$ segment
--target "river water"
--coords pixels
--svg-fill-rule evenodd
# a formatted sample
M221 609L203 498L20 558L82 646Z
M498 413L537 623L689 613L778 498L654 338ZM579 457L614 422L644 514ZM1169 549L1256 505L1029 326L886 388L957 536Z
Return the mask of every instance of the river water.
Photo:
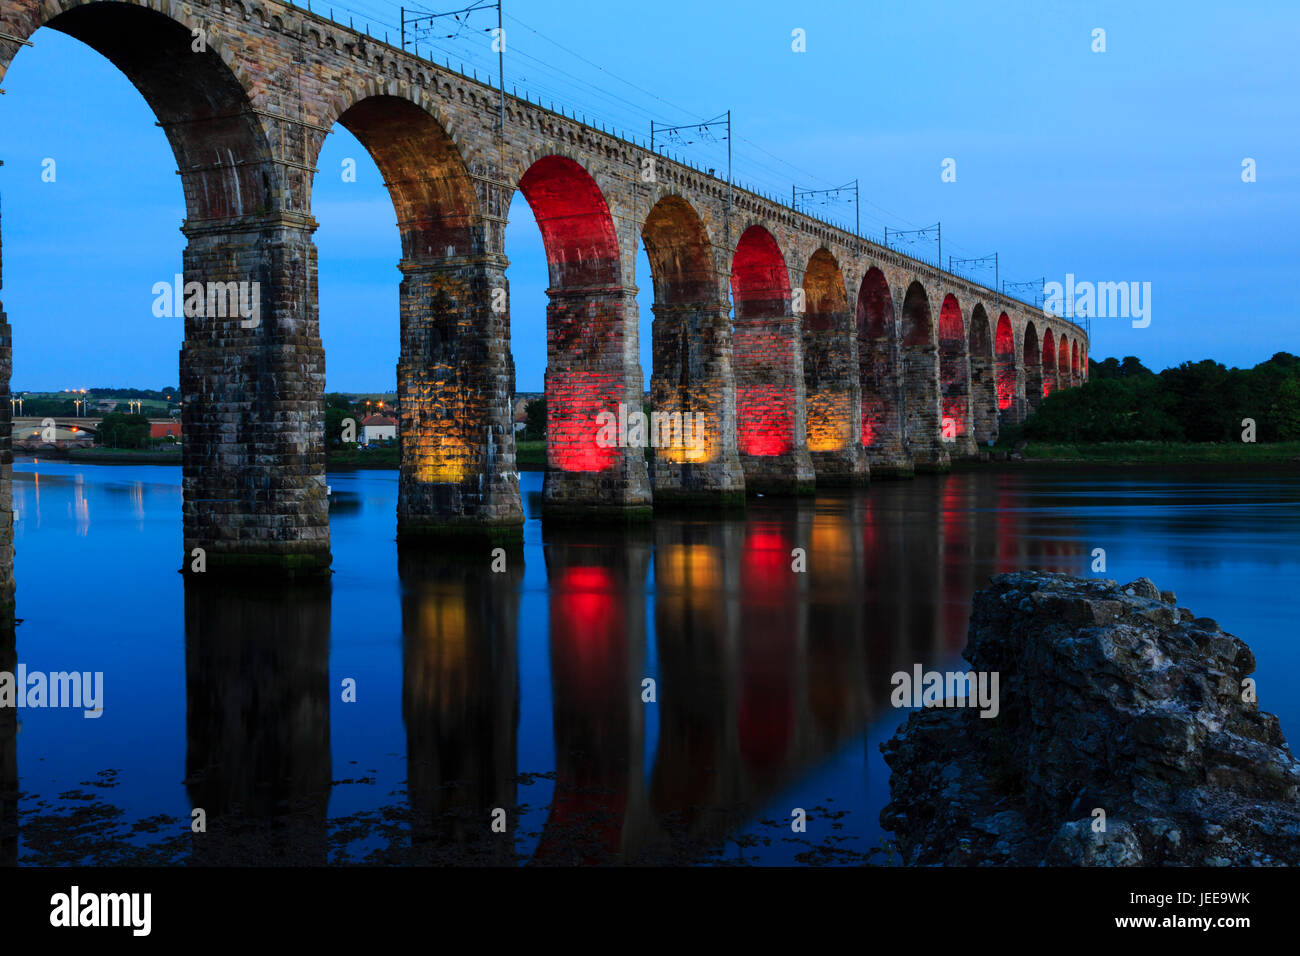
M1015 471L930 476L803 500L753 499L743 517L667 516L634 531L541 527L541 474L524 473L525 547L494 571L490 554L398 549L395 539L396 472L332 473L333 580L317 587L199 583L181 578L181 471L175 466L115 466L23 461L15 464L17 649L0 650L0 670L103 672L102 715L52 708L0 711L0 863L825 863L890 862L877 819L889 791L879 747L907 715L889 704L894 671L959 668L972 593L993 574L1025 567L1091 575L1095 549L1105 549L1106 578L1148 577L1250 644L1258 657L1260 706L1281 716L1283 730L1300 735L1300 654L1293 601L1300 570L1300 480L1297 476ZM808 818L803 833L791 830L796 809Z

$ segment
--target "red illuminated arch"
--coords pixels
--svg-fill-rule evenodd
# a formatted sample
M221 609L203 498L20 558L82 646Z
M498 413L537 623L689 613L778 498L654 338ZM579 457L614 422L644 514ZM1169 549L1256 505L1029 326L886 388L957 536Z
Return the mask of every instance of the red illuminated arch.
M1062 336L1058 349L1058 382L1063 387L1069 387L1072 383L1072 371L1070 347L1068 338Z
M1004 312L999 315L995 336L995 347L997 378L997 403L1000 410L1008 409L1013 405L1016 395L1016 361L1014 332L1008 315Z
M895 354L897 332L894 305L887 282L881 270L873 265L863 278L857 301L857 331L859 343L859 372L862 414L861 434L863 446L870 448L879 448L897 443L900 437L900 424L898 416L898 375Z
M620 357L625 330L622 303L609 297L607 290L621 283L620 253L612 217L599 186L582 166L565 156L549 155L534 161L518 184L531 208L542 234L550 275L550 301L547 311L548 366L545 379L548 416L548 465L565 472L595 472L613 467L621 454L618 447L602 447L598 442L600 412L615 412L624 395L624 371Z
M736 249L731 280L736 319L780 317L788 313L791 296L790 280L784 258L775 240L765 228L756 224L748 228L742 235Z
M734 255L731 279L735 323L736 415L738 448L744 454L758 456L780 455L792 451L795 416L795 404L788 387L768 374L790 348L780 327L780 320L790 313L791 287L786 263L774 238L763 226L753 225L742 234Z
M1077 339L1072 342L1071 349L1071 363L1073 378L1075 383L1081 383L1084 377L1082 368L1080 364L1080 349L1078 340Z
M598 285L614 285L620 280L620 253L612 218L601 190L589 173L573 159L557 155L550 155L537 160L520 180L519 186L533 212L542 233L550 271L551 286L558 289L572 289Z
M955 296L950 293L945 296L941 305L938 338L942 416L953 421L956 436L965 435L970 430L969 411L969 384L968 361L966 353L966 335L960 306Z

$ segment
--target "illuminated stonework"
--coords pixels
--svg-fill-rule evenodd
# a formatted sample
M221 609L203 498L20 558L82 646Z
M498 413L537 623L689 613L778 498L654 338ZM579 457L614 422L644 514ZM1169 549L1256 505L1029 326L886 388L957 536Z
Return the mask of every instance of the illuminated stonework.
M733 337L737 411L737 442L748 490L810 491L815 478L805 441L805 394L799 317L792 314L789 276L783 256L771 234L758 225L747 229L737 245L731 279L735 313Z
M1017 419L1048 391L1087 380L1087 331L1064 320L811 217L557 111L500 91L295 5L272 0L226 6L200 0L161 5L143 0L8 0L0 6L0 32L24 41L44 25L83 41L120 67L166 129L185 203L183 273L186 282L251 284L261 289L260 324L188 316L180 358L184 435L184 549L206 548L208 569L324 573L331 561L324 435L325 356L319 333L313 185L323 144L337 125L354 133L382 171L401 244L401 348L397 371L400 427L399 534L518 535L522 524L511 408L515 385L510 320L538 308L510 303L506 229L512 197L522 192L541 229L549 267L547 394L553 432L544 495L548 515L643 517L654 502L726 503L746 492L804 492L815 483L865 478L862 457L881 475L948 466L939 420L948 411L973 439L992 428L986 403ZM596 414L645 401L636 289L654 284L652 401L655 407L705 415L709 452L703 464L657 448L649 469L638 449L599 450L592 436ZM983 392L983 342L954 329L981 307L994 314L994 398ZM0 598L10 585L12 524L4 516L10 471L0 459ZM19 43L0 43L0 82L14 63ZM653 275L636 276L637 243L644 241ZM206 50L193 50L195 17L209 28ZM960 302L956 325L940 319L948 295ZM9 431L0 420L0 457Z
M835 258L826 248L819 248L809 260L803 282L805 313L802 334L804 380L806 393L806 441L818 484L825 485L861 484L866 482L870 468L861 448L861 385L859 379L858 339L850 317L845 279Z
M809 397L807 415L808 448L810 452L836 452L851 447L852 417L852 395L844 391L835 392L825 390Z

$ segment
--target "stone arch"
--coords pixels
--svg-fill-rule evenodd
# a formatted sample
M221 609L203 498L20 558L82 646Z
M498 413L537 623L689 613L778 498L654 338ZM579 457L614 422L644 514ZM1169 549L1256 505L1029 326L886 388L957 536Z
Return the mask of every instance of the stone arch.
M934 330L928 296L922 284L917 280L913 280L907 288L904 297L902 312L902 330L901 343L904 348L928 347L935 348Z
M824 484L851 484L862 475L862 457L859 450L860 404L853 336L845 281L839 262L824 245L811 255L804 273L803 367L806 398L806 441L818 482Z
M533 161L519 180L519 189L530 206L542 235L549 271L545 389L547 404L547 470L543 494L548 515L577 517L606 509L620 513L649 511L650 489L643 447L629 447L620 440L611 442L601 429L608 416L640 410L643 397L637 343L635 291L624 286L622 256L610 208L598 183L584 166L568 156L552 152Z
M372 145L390 153L401 144L386 144L383 139L391 132L382 121L390 118L397 138L409 138L427 133L436 152L431 156L431 178L466 176L478 160L471 137L466 137L457 124L454 112L446 109L437 96L411 82L377 76L365 76L324 98L322 114L312 119L322 129L305 131L310 137L306 155L308 165L319 166L319 156L328 134L324 130L339 123L355 135L380 166L381 158Z
M1030 321L1026 324L1023 342L1022 359L1025 382L1025 397L1030 410L1036 408L1041 401L1044 394L1044 377L1042 363L1042 352L1035 323Z
M879 267L873 265L864 275L857 298L856 314L861 402L861 437L873 475L905 474L911 471L911 463L904 448L900 384L898 328L894 303L887 280Z
M401 241L399 300L400 350L397 372L400 445L398 531L402 537L441 532L448 523L519 523L522 519L514 468L487 468L488 457L515 456L508 398L495 383L509 364L508 339L496 334L491 289L501 289L499 304L503 306L507 285L499 267L487 263L480 202L461 152L439 117L415 99L388 93L382 81L363 84L368 92L340 107L336 122L352 133L375 161L392 202ZM484 439L490 432L503 436L495 443Z
M362 99L341 113L337 121L359 139L374 159L392 199L402 239L403 259L419 260L470 255L483 252L478 198L459 150L437 118L405 98L381 95Z
M907 288L903 301L902 318L903 401L905 409L905 437L916 468L933 470L946 467L950 458L942 439L938 352L928 296L920 281L913 281Z
M1058 348L1058 380L1060 388L1067 388L1073 385L1073 372L1071 360L1070 345L1069 339L1063 335L1060 340Z
M662 197L650 210L641 230L651 268L656 303L669 306L720 298L719 278L713 261L711 240L704 222L692 204L681 195L669 194Z
M970 381L970 370L965 323L960 305L955 295L947 293L942 300L938 326L938 350L942 415L941 424L945 440L950 443L950 454L969 455L975 451L972 433Z
M995 335L995 346L997 385L997 402L999 413L1003 415L1014 414L1018 393L1016 352L1014 331L1007 312L1002 312L998 319Z
M613 219L603 193L593 177L580 163L565 156L550 154L535 161L520 179L518 185L533 211L543 237L552 288L568 290L614 285L621 281L621 256ZM548 402L548 422L551 410Z
M835 257L825 246L821 246L811 255L804 274L803 288L805 295L805 329L816 332L832 331L848 312L845 280L839 264Z
M193 51L192 27L146 5L131 3L82 2L67 0L59 5L42 5L41 11L59 11L31 27L44 26L78 39L108 59L130 80L152 109L172 148L182 178L188 220L213 220L248 215L279 206L282 197L271 178L271 152L266 132L253 107L250 82L230 49L216 37L201 54ZM213 156L222 157L226 161L213 163Z
M1071 345L1071 363L1073 384L1081 384L1084 379L1083 371L1080 364L1080 349L1078 340L1074 339Z
M733 256L731 283L734 312L733 348L737 407L737 441L748 490L775 489L804 490L812 485L813 475L806 448L804 394L799 318L792 313L792 288L784 256L770 232L761 225L752 225L742 233Z
M304 174L275 161L267 129L278 124L260 113L238 45L214 34L201 52L195 50L191 23L174 18L158 4L66 1L10 4L3 17L6 31L28 36L44 26L79 40L108 59L132 83L153 112L173 152L185 201L183 276L186 290L197 288L200 307L186 310L179 379L183 430L183 553L204 549L207 574L214 576L256 567L264 573L327 574L330 551L324 464L324 366L316 314L315 251L310 228L293 202ZM6 43L0 57L0 76L7 73L16 46ZM10 481L6 465L0 483Z
M1055 341L1052 329L1049 327L1044 331L1042 356L1043 378L1043 384L1042 393L1045 398L1059 387L1057 363L1057 353L1055 347Z
M997 388L993 337L988 316L983 304L976 304L971 314L969 335L970 401L973 438L977 445L989 443L997 438Z
M729 310L707 227L694 206L680 194L664 194L649 211L641 230L653 282L653 367L651 377L652 412L667 416L668 443L652 433L651 475L656 506L679 500L683 503L737 503L743 495L744 481L737 455L735 429L735 389L731 361L731 336Z

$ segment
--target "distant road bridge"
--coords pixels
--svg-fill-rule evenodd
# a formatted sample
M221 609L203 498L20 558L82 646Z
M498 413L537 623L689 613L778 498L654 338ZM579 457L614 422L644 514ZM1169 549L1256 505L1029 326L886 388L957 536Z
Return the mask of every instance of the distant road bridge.
M629 517L671 502L725 503L749 491L788 492L946 466L996 436L1000 422L1018 421L1048 393L1086 378L1088 337L1084 329L926 262L902 254L524 98L509 95L303 9L273 0L4 0L0 19L0 80L23 62L20 43L45 26L80 39L117 64L151 105L174 151L186 202L184 279L216 292L220 305L186 317L180 367L184 433L184 547L205 549L208 569L326 570L331 560L324 445L324 354L319 333L312 188L319 151L335 125L352 131L373 156L390 191L401 241L399 393L402 441L398 526L400 535L484 533L517 536L523 521L510 402L514 388L505 234L511 198L520 191L536 216L548 254L548 464L543 494L548 515ZM654 285L652 404L658 412L693 412L706 422L703 457L657 447L648 467L641 448L606 447L597 438L599 412L641 408L643 381L638 359L638 280ZM258 289L255 321L232 306L236 287ZM0 382L10 376L8 325L1 325ZM639 241L647 246L651 276L634 275Z
M11 428L13 433L33 429L39 429L52 422L55 427L60 429L84 431L95 434L102 422L102 417L54 416L22 416L11 418ZM173 425L177 423L176 418L149 418L150 425Z

